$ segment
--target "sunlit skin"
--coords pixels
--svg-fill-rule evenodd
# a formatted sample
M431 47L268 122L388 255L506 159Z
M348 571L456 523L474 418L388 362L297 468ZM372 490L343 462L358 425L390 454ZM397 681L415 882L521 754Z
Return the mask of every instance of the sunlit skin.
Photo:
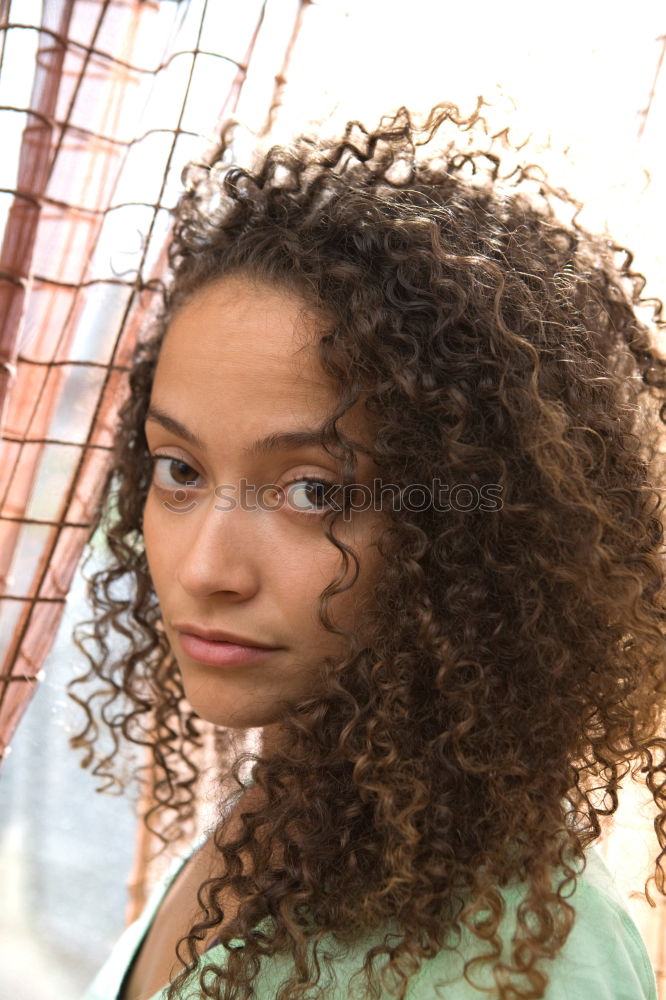
M336 386L323 371L316 355L316 339L325 328L325 318L313 314L296 295L244 277L232 276L200 289L174 316L159 354L150 403L202 440L200 447L149 416L144 427L151 455L167 460L156 461L144 513L144 535L148 564L162 613L164 628L180 668L187 700L198 715L217 725L237 729L266 726L265 736L277 729L285 705L316 692L321 658L344 650L344 638L326 631L316 615L321 590L340 572L342 556L324 534L320 487L308 487L303 478L340 482L340 463L317 444L248 455L249 446L269 433L318 428L337 405ZM334 533L359 554L360 575L350 590L333 598L330 607L334 622L341 627L362 626L363 603L371 597L380 562L376 546L382 515L370 509L355 511L349 521L337 521ZM226 630L278 648L255 663L222 667L203 664L184 653L175 622ZM241 503L221 505L215 486L234 486L227 494L238 498L241 479L252 485L290 486L291 500L278 509L243 509ZM368 447L372 445L372 428L361 400L337 424L347 437ZM371 483L377 469L367 456L357 451L356 481Z

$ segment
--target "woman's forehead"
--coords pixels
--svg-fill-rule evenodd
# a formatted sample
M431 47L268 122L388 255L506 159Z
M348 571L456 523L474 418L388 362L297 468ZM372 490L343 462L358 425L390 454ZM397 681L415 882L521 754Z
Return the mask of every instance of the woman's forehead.
M200 369L223 378L250 377L253 372L289 384L304 383L334 392L334 383L324 372L318 359L317 342L329 324L299 296L268 284L240 276L232 276L206 286L195 293L178 311L171 322L160 352L158 367L174 366Z
M326 330L326 321L296 295L264 283L234 276L209 285L193 295L174 317L160 351L153 385L152 402L170 412L177 410L183 423L202 427L216 422L227 425L232 421L253 435L263 427L318 427L339 406L340 386L322 369L317 350L318 337ZM368 446L373 436L362 399L338 421L340 430Z

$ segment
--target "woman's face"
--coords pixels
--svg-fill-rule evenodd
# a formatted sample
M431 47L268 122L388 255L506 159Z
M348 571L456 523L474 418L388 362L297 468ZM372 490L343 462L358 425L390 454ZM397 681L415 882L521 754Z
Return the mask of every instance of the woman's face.
M317 691L317 665L323 656L343 652L344 638L326 631L316 615L320 593L342 568L342 555L323 533L323 487L306 481L340 482L340 465L321 445L294 440L261 441L271 435L316 430L336 406L336 387L319 366L315 344L325 324L295 295L246 277L232 276L200 289L174 316L158 358L145 431L151 455L156 459L144 514L144 536L148 562L168 638L182 673L185 693L195 713L217 725L234 728L266 726L278 722L285 706ZM380 526L380 513L367 508L338 519L333 532L359 555L360 575L348 592L332 597L329 607L334 625L345 628L362 626L363 601L370 598L380 560L375 545ZM337 423L347 438L368 447L372 445L371 425L361 401ZM187 636L188 627L202 632L220 630L271 649L247 654L219 641L209 646ZM377 468L358 450L355 482L371 484ZM204 662L232 655L230 663ZM352 560L344 583L353 577Z

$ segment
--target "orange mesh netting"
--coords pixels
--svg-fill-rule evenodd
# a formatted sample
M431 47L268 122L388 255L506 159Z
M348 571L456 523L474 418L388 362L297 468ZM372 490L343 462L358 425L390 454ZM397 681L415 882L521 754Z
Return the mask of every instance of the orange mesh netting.
M269 5L255 0L240 5L206 0L63 0L44 4L40 23L25 20L26 2L0 6L0 112L4 137L22 130L15 183L0 188L0 211L6 218L0 273L0 411L2 415L0 510L0 760L26 708L56 634L70 584L90 532L90 524L107 467L116 415L126 391L126 369L152 297L150 280L164 271L164 250L183 165L207 146L219 123L235 111L250 70ZM272 54L273 102L284 81L284 70L305 3L293 0L293 18Z

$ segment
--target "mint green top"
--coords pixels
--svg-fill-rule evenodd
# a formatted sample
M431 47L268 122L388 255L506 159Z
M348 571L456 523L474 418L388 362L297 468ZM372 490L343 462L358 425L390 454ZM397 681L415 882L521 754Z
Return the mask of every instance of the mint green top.
M614 885L610 874L596 850L588 850L586 871L578 878L575 894L569 900L577 912L574 926L564 947L552 962L545 961L543 967L549 978L544 1000L657 1000L656 982L647 952L638 930ZM149 929L156 912L170 885L186 861L204 842L208 834L204 834L183 855L176 859L152 892L141 915L125 929L82 1000L116 1000L125 974ZM468 932L462 938L458 952L442 952L434 958L423 962L420 969L410 982L406 1000L431 1000L440 996L448 1000L479 1000L496 997L496 993L480 992L460 977L466 957L479 953L480 942ZM327 951L333 959L330 967L322 961L320 984L327 983L326 1000L363 1000L364 973L349 983L353 973L359 969L370 942L369 937L346 954L335 950L341 947L332 941ZM287 956L276 956L264 960L254 984L256 1000L274 1000L280 985L288 976L289 966ZM502 893L507 907L500 927L508 959L517 906L521 898L520 888L507 888ZM225 947L220 944L206 951L205 957L220 965L224 963ZM492 986L491 971L471 972L479 986ZM200 999L195 975L181 1000ZM165 987L149 1000L165 1000Z

